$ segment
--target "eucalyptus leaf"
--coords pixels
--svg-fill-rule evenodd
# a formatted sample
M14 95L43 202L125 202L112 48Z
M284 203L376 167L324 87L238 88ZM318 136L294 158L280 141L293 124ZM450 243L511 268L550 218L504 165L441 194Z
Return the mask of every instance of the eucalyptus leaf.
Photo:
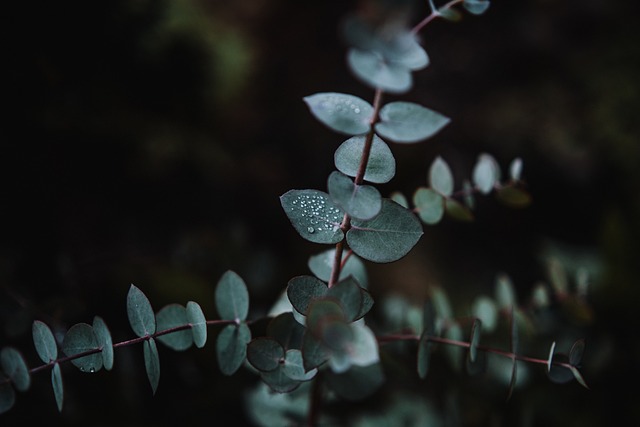
M5 382L6 378L0 371L0 415L10 410L14 406L15 402L15 392L9 381Z
M335 299L341 306L345 317L347 321L353 321L357 319L362 311L363 297L363 293L356 281L351 278L347 278L337 283L332 287L327 289L326 296L327 297Z
M114 362L114 354L112 338L109 330L106 324L102 318L98 316L94 316L93 323L93 329L98 345L101 349L101 354L103 366L107 370L111 370Z
M396 161L388 145L378 136L374 134L371 145L363 180L374 183L385 183L390 181L396 173ZM355 177L359 170L367 137L365 136L354 136L343 142L334 153L334 162L337 169L341 172L348 176Z
M471 331L471 335L469 347L469 362L474 363L477 358L478 348L480 337L482 324L481 320L476 318L473 323Z
M264 382L268 385L273 392L280 393L289 393L297 389L300 385L300 381L295 380L286 375L285 370L281 367L273 371L265 372L261 372L261 377Z
M398 191L393 191L390 195L390 199L403 207L408 209L409 208L409 204L407 199L405 195L402 193Z
M4 347L0 352L0 366L3 372L7 375L14 385L17 390L21 392L27 391L30 387L31 381L30 373L25 360L21 353L16 349L12 347Z
M246 320L249 308L249 295L247 287L243 279L234 271L228 270L222 275L217 284L215 291L215 302L218 313L222 320L232 320L237 322Z
M283 373L290 378L297 381L308 381L315 377L318 371L316 367L306 372L304 366L304 362L301 351L296 349L291 349L286 352L283 367Z
M284 361L285 351L281 344L274 339L266 337L260 337L251 341L247 346L247 360L253 367L262 372L268 372L277 369Z
M157 329L160 332L176 327L183 326L189 323L185 307L179 304L169 304L161 309L156 315ZM158 336L157 340L163 344L176 351L183 351L191 347L193 343L193 336L190 330L182 330Z
M304 100L314 117L331 129L342 134L353 135L362 134L370 130L370 126L369 122L373 113L373 107L367 102L358 97L352 95L332 92L319 93L305 97Z
M510 176L511 180L516 181L520 181L523 167L523 162L521 158L514 158L510 164L509 168Z
M374 89L380 89L387 93L400 94L407 92L412 86L413 81L410 69L402 65L387 61L380 53L373 51L366 51L353 48L348 51L347 58L347 63L349 68L357 78Z
M498 314L498 310L494 301L494 300L484 295L482 295L475 298L473 302L471 310L473 315L474 316L482 321L482 325L485 330L489 332L494 331L497 326Z
M199 304L193 301L188 301L186 308L186 312L188 320L191 325L191 330L196 347L201 348L206 344L207 338L207 325L205 316Z
M280 200L282 207L293 226L296 230L304 239L315 243L326 244L336 244L344 239L344 234L340 227L344 216L344 211L337 206L331 199L327 193L315 190L290 190L281 196Z
M236 372L242 365L246 357L246 351L247 345L251 340L251 332L248 326L244 322L237 325L233 324L225 326L220 332L217 338L216 345L216 349L219 368L223 374L229 376Z
M357 255L343 251L342 258L343 264L340 273L339 279L343 279L352 276L356 279L361 287L366 288L368 283L368 278L366 269L362 261ZM325 282L329 281L331 276L335 254L335 249L330 249L310 257L308 261L308 266L311 271L316 277Z
M335 171L330 174L328 181L328 188L329 194L334 202L348 214L353 218L363 220L371 219L379 213L382 205L382 198L379 192L375 187L367 185L358 185L353 182L352 179L338 171Z
M72 356L94 350L100 347L94 333L91 325L84 323L79 323L74 325L66 332L62 345L63 352L68 356ZM101 353L97 352L89 355L71 360L71 363L82 371L91 373L99 371L103 365Z
M381 212L373 219L368 221L352 221L352 227L347 234L347 241L351 249L359 256L370 261L381 263L393 262L402 258L413 248L423 234L421 223L412 212L388 199L383 199Z
M308 328L303 337L303 342L302 346L303 364L305 371L309 371L321 365L327 361L331 355L331 352L321 343L319 339L314 336Z
M302 339L304 332L304 327L297 322L293 316L293 312L285 312L287 313L282 313L271 319L271 320L267 326L267 336L271 337L280 343L285 350L294 349L301 349L302 345Z
M57 407L59 412L61 412L63 407L64 397L63 379L62 378L61 369L59 363L54 363L51 373L51 378L52 386Z
M417 370L418 374L421 379L425 379L429 369L430 364L431 350L433 342L429 340L429 332L425 329L421 335L418 342L417 359Z
M131 284L127 297L127 313L130 324L135 334L139 337L143 337L151 335L156 332L156 324L155 315L148 299L144 293L138 288L135 285Z
M560 353L554 353L551 359L550 369L548 369L547 375L552 382L559 384L564 384L574 380L575 376L569 367L564 365L569 365L569 358L566 354Z
M448 216L458 221L466 222L470 222L474 220L474 216L472 212L463 204L452 198L446 198L445 201L445 211Z
M375 126L376 133L382 137L397 143L415 143L430 138L438 132L450 122L450 119L434 111L414 103L400 101L387 104L381 108L379 115L380 120Z
M488 154L484 153L479 155L473 170L472 175L473 182L477 189L483 194L487 194L491 192L500 178L500 173L498 165L494 157Z
M34 344L37 352L41 360L45 363L49 363L57 359L58 350L55 338L50 328L43 321L35 320L32 325L32 335Z
M316 277L306 276L298 276L289 280L287 288L287 295L294 309L301 314L306 315L311 302L325 296L328 290L327 285Z
M496 196L498 201L510 207L515 208L523 208L529 206L532 202L532 198L530 194L525 190L512 185L507 185L498 189Z
M420 187L415 192L413 196L413 203L416 208L416 212L421 220L425 223L430 225L438 223L443 217L445 210L445 199L441 194L430 188Z
M484 13L490 6L490 2L487 0L463 0L463 7L468 11L473 14L479 15Z
M579 367L584 353L585 345L585 339L579 339L573 344L570 350L569 357L569 363L575 367Z
M430 167L428 175L428 180L432 189L446 197L450 197L453 193L454 183L453 175L449 166L445 160L439 156L435 158Z
M146 374L152 389L152 393L155 394L159 383L160 375L160 368L159 355L156 343L154 338L149 338L143 342L143 351Z

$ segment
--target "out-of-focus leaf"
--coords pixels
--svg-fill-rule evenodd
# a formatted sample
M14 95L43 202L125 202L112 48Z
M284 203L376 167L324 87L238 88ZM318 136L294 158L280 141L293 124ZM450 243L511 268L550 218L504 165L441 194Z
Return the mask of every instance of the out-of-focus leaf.
M431 164L428 175L428 180L432 189L446 197L450 197L453 193L454 183L453 175L448 165L442 157L438 156Z
M376 132L382 137L398 143L415 143L432 137L449 123L450 119L441 114L417 104L408 102L398 101L384 105L379 112L380 120L375 126Z
M11 380L17 390L23 392L29 389L31 382L30 374L25 360L21 353L16 349L12 347L6 347L0 350L0 366L4 372Z
M430 188L420 187L415 192L413 198L413 203L416 208L416 212L421 220L427 224L436 224L442 219L445 209L445 198L439 193Z

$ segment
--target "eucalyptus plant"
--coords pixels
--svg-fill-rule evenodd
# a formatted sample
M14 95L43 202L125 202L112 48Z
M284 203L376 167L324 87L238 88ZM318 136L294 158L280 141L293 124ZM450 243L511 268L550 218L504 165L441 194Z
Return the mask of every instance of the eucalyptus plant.
M404 101L384 102L385 94L399 96L412 90L414 72L425 69L430 61L418 35L434 19L458 20L463 12L479 16L489 8L489 0L453 0L439 7L429 0L430 14L411 29L391 23L376 26L355 16L344 24L344 37L348 43L347 64L354 77L373 90L372 103L347 93L325 92L308 95L303 100L312 116L322 125L346 138L336 149L333 160L336 169L328 175L325 189L293 189L280 196L281 207L300 238L325 247L308 259L309 273L291 278L268 314L266 333L257 337L248 318L250 297L246 283L235 271L226 271L215 287L217 318L208 320L197 301L170 304L156 311L141 289L131 283L126 301L128 319L135 338L115 344L102 316L69 328L60 342L46 323L36 320L32 326L33 341L42 365L30 369L21 351L11 346L0 349L0 414L12 409L17 393L29 390L34 374L48 370L58 410L64 411L64 391L61 364L69 362L85 373L114 369L115 349L141 344L151 392L155 393L160 383L160 345L178 352L207 345L209 327L216 325L215 346L220 373L231 376L241 369L248 369L262 380L261 385L246 395L246 403L257 424L280 425L298 422L314 426L322 420L339 423L323 412L323 405L339 399L350 401L367 398L385 383L385 366L380 355L382 347L403 342L415 361L415 374L422 379L428 377L432 354L442 348L454 368L473 374L485 369L488 356L509 362L509 386L504 395L508 398L516 386L520 364L540 365L554 382L564 383L574 379L587 388L579 369L586 342L580 338L565 352L557 352L555 341L542 357L524 356L519 347L519 330L535 328L534 322L517 300L511 279L503 275L497 277L494 296L481 295L473 302L471 319L457 320L444 289L434 289L429 299L419 304L399 300L401 314L388 315L388 329L367 324L367 317L377 300L368 288L367 263L390 263L405 257L421 238L425 226L433 226L447 217L462 221L473 221L476 197L492 195L509 206L525 207L532 201L522 177L523 161L515 157L503 177L501 166L491 154L480 153L468 179L457 183L447 161L438 155L428 167L427 180L408 197L397 191L384 197L376 186L392 181L397 166L392 147L397 144L415 144L435 137L452 119L423 105ZM508 324L507 347L482 345L484 334L494 333L501 318ZM554 289L538 288L531 300L540 307L546 305Z

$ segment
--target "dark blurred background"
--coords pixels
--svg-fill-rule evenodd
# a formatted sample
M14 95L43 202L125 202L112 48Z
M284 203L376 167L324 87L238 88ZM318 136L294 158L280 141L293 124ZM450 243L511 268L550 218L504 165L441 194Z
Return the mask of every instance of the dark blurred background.
M60 333L76 322L91 322L95 314L104 318L117 342L133 337L126 318L125 297L131 283L144 290L156 310L171 302L198 301L208 318L215 318L213 290L221 274L229 268L240 274L250 287L253 318L265 314L292 276L307 273L307 258L325 248L301 240L280 209L278 197L291 188L326 189L326 178L333 169L333 152L344 138L324 128L312 118L301 98L321 91L347 92L371 101L373 93L349 74L339 27L345 15L371 6L371 1L222 0L118 1L9 2L4 8L4 61L1 169L2 231L0 239L0 346L19 347L32 367L40 364L31 342L31 321L41 319ZM485 16L464 15L461 23L433 22L421 34L432 65L415 75L414 90L396 98L420 103L452 118L452 123L428 143L392 147L398 163L398 175L380 190L386 195L397 189L408 195L425 182L428 166L437 154L448 160L459 183L469 176L478 153L490 152L505 169L515 156L524 159L523 176L534 201L528 209L508 209L490 197L479 198L474 224L446 221L426 231L414 252L394 265L368 266L373 297L395 292L422 299L431 285L442 285L461 312L477 294L491 294L497 273L509 274L523 302L536 283L548 281L547 260L560 259L570 272L580 268L590 272L589 312L558 333L588 339L583 372L591 391L576 384L553 385L541 370L531 370L531 382L505 403L504 396L466 395L460 408L464 425L584 425L636 425L640 420L637 380L640 231L640 128L639 40L635 28L639 4L596 0L495 1ZM113 372L82 375L70 365L63 368L66 398L63 414L57 412L47 372L34 375L31 390L18 394L15 408L0 417L3 427L45 421L51 425L212 425L224 418L222 425L245 425L243 393L257 378L243 370L229 379L218 374L213 337L205 349L177 353L161 348L162 377L154 397L142 370L142 349L136 346L117 350ZM428 12L425 1L415 2L413 25ZM548 347L534 349L533 356L546 358ZM446 378L431 385L434 393L446 384ZM464 390L465 378L455 384Z

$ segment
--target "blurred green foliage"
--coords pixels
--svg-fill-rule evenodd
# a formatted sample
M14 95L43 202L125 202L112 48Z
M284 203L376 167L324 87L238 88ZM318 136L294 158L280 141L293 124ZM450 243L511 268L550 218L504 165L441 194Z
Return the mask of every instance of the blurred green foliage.
M4 224L0 261L0 345L19 345L35 363L28 332L33 319L46 320L55 330L100 314L109 324L116 339L130 336L122 303L131 282L143 286L158 306L177 300L198 300L205 313L214 311L213 287L221 272L236 269L250 285L256 311L266 311L291 276L302 273L313 247L292 234L277 197L291 187L322 187L341 139L319 130L301 103L303 96L328 89L354 93L366 99L372 95L348 73L337 28L341 19L356 6L373 14L385 8L372 2L224 1L140 1L10 3L7 8L6 101L2 155ZM417 77L411 97L453 118L439 140L395 152L399 172L388 189L410 190L424 184L426 166L440 153L449 160L455 175L469 171L479 152L493 152L502 165L520 155L535 204L517 213L491 204L480 206L475 224L446 223L429 230L414 252L395 266L371 266L371 292L403 294L422 299L430 287L442 285L462 313L475 296L490 291L497 273L504 271L512 278L522 299L541 281L549 281L548 259L559 259L574 279L584 267L592 273L588 295L590 312L566 313L567 335L586 334L585 374L592 391L535 380L505 404L503 390L494 383L456 377L445 369L426 383L411 383L437 408L459 408L461 425L609 425L613 414L631 424L639 419L636 391L626 392L627 383L638 376L637 315L640 239L639 109L637 3L615 4L602 0L496 2L481 19L464 18L463 26L440 22L428 28L423 38L433 64ZM29 396L3 417L3 425L45 421L52 425L141 425L200 424L223 418L245 419L241 396L252 375L219 376L213 347L200 351L165 355L163 385L153 397L137 368L139 354L124 349L116 355L118 367L112 375L89 378L67 375L67 408L58 416L47 384L34 384Z

